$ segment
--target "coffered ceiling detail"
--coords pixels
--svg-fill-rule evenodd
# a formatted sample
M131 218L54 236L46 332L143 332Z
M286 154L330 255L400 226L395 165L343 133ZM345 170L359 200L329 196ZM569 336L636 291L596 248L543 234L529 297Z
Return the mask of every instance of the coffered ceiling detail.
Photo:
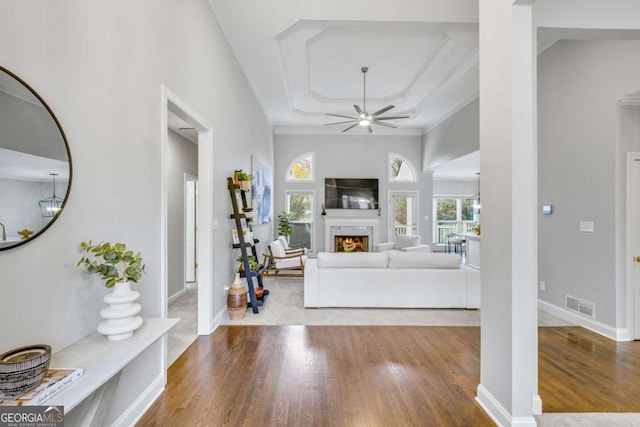
M371 112L390 104L396 107L387 114L411 118L392 121L399 129L375 129L376 133L420 134L437 124L478 96L478 27L475 19L468 22L441 21L432 12L433 20L426 19L425 3L408 0L384 3L384 7L356 9L355 4L368 5L372 3L360 1L345 3L334 9L322 8L315 3L304 11L299 1L269 0L270 9L255 4L255 9L243 7L243 1L209 0L275 132L307 130L311 132L339 133L342 129L323 125L335 121L325 113L355 115L353 104L363 105L363 82L362 67L368 67L366 78L366 109ZM451 1L466 4L472 2Z

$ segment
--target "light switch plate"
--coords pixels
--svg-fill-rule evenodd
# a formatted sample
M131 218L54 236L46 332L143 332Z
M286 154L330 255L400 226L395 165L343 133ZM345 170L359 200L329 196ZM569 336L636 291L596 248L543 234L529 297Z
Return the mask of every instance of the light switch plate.
M582 232L589 232L593 233L594 231L594 223L591 221L580 221L579 224L579 230Z

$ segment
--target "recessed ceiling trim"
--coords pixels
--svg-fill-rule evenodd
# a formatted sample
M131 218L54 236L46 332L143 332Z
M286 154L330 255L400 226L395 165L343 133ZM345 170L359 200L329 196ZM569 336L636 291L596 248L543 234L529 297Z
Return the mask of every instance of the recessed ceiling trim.
M312 126L306 127L289 127L283 126L274 128L274 134L287 135L331 135L354 136L361 136L365 135L371 137L389 135L412 136L422 136L422 131L418 128L404 128L392 129L382 128L376 129L376 134L369 134L366 130L362 129L358 132L348 133L342 133L342 128L331 128L323 126L321 127Z

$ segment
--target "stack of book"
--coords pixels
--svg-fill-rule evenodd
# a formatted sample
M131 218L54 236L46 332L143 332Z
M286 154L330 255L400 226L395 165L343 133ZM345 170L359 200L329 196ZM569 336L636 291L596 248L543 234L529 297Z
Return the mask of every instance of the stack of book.
M0 392L0 406L35 406L40 405L48 399L60 392L83 375L83 368L78 368L60 369L50 368L47 373L41 384L35 388L18 396L6 396Z

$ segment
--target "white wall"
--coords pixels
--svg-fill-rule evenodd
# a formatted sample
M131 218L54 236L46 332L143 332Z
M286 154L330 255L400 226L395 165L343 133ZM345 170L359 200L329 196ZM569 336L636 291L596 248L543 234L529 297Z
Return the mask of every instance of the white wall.
M434 179L433 184L433 197L443 196L464 197L475 197L478 193L479 187L478 180L442 180Z
M379 178L379 200L381 207L381 215L379 223L379 240L383 242L387 241L388 204L387 195L390 190L409 190L418 191L419 195L418 233L422 236L422 242L432 242L431 219L425 221L423 216L427 215L431 218L432 188L432 173L419 173L422 165L414 162L422 158L421 138L417 136L340 135L276 135L275 144L275 169L274 176L275 198L275 216L285 208L285 189L300 189L315 190L316 197L315 204L315 251L324 251L324 225L321 215L321 205L324 201L324 178ZM314 184L284 183L285 171L289 164L296 158L305 152L316 152L316 180ZM412 161L418 173L418 183L388 183L388 156L389 152L397 153Z
M423 170L434 170L439 166L447 162L478 150L479 148L479 101L476 97L476 99L445 120L437 126L429 130L423 137Z
M105 289L97 279L85 276L76 266L81 240L125 241L131 248L142 252L148 273L135 288L141 293L142 316L159 317L163 311L160 248L161 177L160 134L161 90L162 83L213 125L214 186L214 216L220 220L220 229L214 232L213 286L214 313L224 308L223 290L233 276L228 217L231 209L225 179L236 168L250 169L250 153L257 153L266 162L272 161L272 131L206 0L139 0L135 2L79 2L74 0L40 1L0 3L0 57L4 66L23 78L45 99L64 127L71 149L74 171L70 200L58 220L45 234L26 245L0 254L2 276L1 321L16 327L0 329L0 351L32 343L49 343L56 352L96 330ZM139 363L124 376L107 423L112 423L157 377L162 375L160 349L156 346L139 358ZM260 232L272 235L268 226Z
M169 161L167 175L167 201L168 205L167 220L167 239L168 249L167 253L168 261L168 296L170 297L185 289L185 173L197 177L198 167L198 149L197 145L173 131L168 131L168 150L167 157Z
M616 230L624 226L624 220L616 222L617 207L616 192L616 158L628 151L637 151L640 147L626 146L616 149L617 115L617 99L640 89L640 41L597 41L565 40L557 43L538 57L539 202L553 205L553 215L539 215L539 279L546 282L546 292L539 292L539 298L563 308L566 294L596 303L596 321L615 327L625 326L617 316L617 285L624 285L624 269L616 269L616 259L624 258L624 253L616 243ZM595 233L579 232L578 221L594 221ZM625 170L626 159L620 165Z

